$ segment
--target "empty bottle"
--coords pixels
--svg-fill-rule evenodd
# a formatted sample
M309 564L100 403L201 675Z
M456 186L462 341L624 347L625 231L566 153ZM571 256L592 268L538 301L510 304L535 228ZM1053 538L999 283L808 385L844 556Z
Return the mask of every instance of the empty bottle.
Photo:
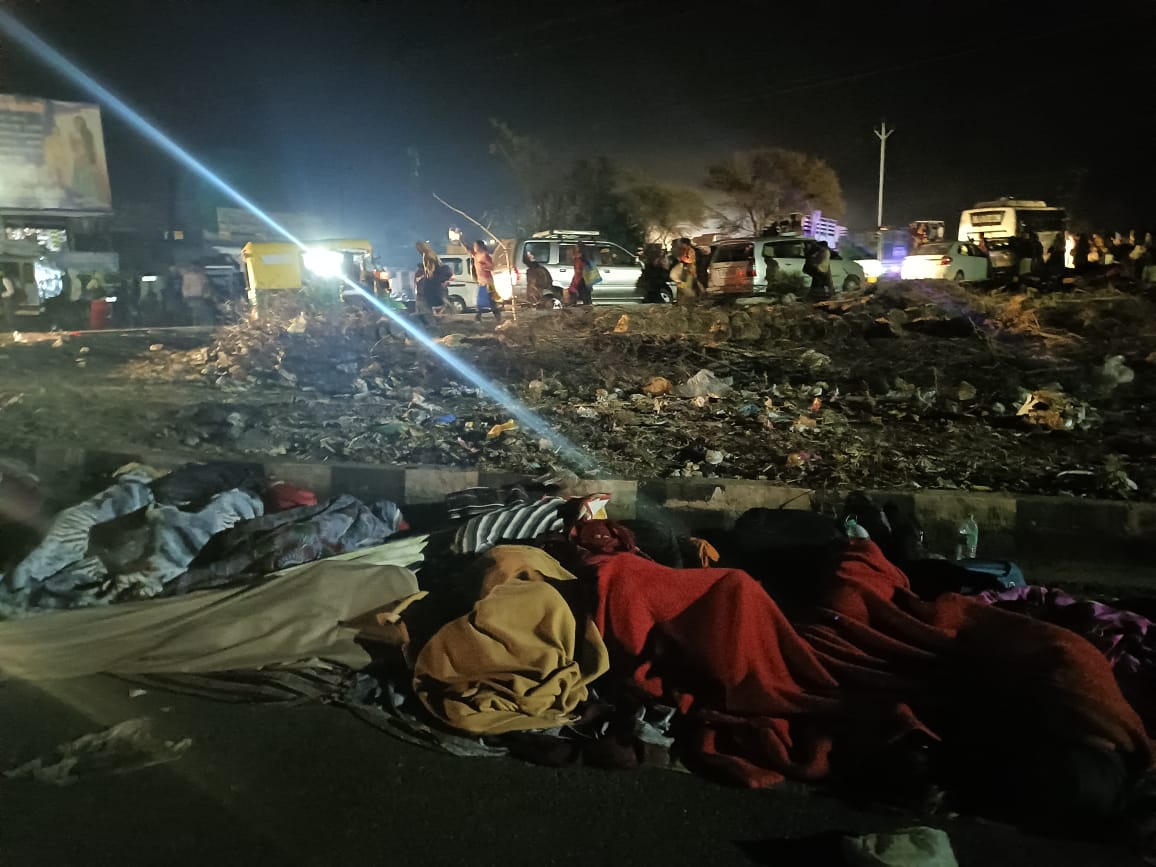
M959 524L956 551L956 560L976 558L978 544L979 528L973 514Z
M866 529L856 521L854 516L848 515L845 519L843 527L844 531L848 538L863 539L870 539L870 535Z

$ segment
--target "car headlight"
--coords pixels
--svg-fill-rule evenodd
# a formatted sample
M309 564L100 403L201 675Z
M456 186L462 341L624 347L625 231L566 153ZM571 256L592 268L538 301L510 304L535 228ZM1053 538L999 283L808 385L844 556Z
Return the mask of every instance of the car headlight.
M308 270L323 278L336 278L341 276L344 258L340 252L328 250L308 250L303 255L303 263Z

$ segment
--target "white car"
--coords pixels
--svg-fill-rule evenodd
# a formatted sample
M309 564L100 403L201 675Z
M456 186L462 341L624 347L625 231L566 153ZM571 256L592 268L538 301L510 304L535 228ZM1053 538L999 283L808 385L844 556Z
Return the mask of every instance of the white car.
M990 260L975 244L960 241L923 243L913 254L904 257L899 274L902 279L944 279L959 282L983 282L990 278Z

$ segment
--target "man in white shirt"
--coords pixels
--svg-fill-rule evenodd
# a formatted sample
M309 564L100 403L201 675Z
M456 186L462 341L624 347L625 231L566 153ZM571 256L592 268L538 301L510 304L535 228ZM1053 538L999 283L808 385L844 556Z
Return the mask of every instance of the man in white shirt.
M210 285L207 274L203 268L198 266L194 266L185 270L182 277L181 288L182 297L190 316L191 324L196 326L211 325L214 319Z
M7 270L0 279L0 320L5 330L11 330L14 326L16 308L20 298L16 286L16 281Z

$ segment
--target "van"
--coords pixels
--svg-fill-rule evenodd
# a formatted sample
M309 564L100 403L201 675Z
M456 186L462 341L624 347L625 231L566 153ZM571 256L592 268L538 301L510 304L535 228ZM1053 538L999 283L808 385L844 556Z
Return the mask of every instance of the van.
M777 271L780 278L790 277L801 280L803 286L809 287L812 279L803 272L807 262L821 242L811 237L778 235L755 238L743 238L719 241L714 248L710 261L706 294L718 296L741 296L768 293L768 266ZM830 258L833 285L836 292L857 292L867 280L863 267L855 261L841 258L836 250L832 250Z

